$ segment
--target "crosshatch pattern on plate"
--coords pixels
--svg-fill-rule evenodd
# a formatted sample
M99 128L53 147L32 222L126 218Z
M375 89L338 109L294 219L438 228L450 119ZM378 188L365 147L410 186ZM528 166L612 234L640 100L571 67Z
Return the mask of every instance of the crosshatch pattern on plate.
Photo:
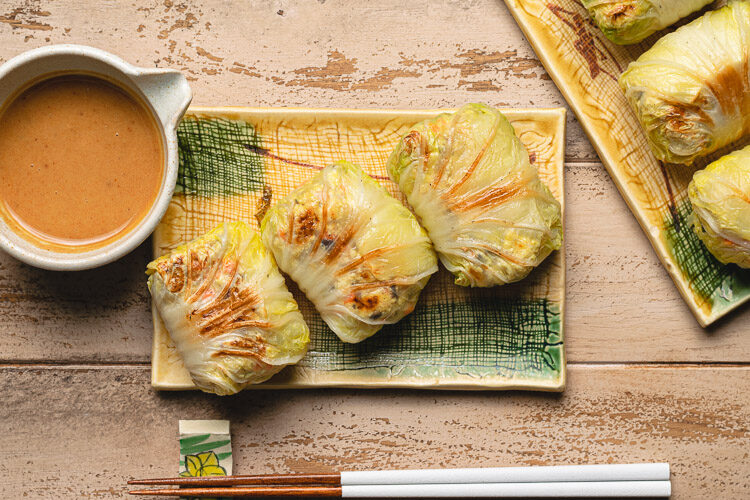
M524 381L531 387L560 388L564 379L562 320L564 289L563 252L554 252L526 281L494 289L472 290L454 285L451 275L442 268L428 283L414 312L396 325L389 325L369 339L358 344L343 344L328 328L305 297L291 281L287 281L311 329L310 353L297 365L282 372L280 385L324 383L334 378L342 385L363 383L389 385L387 381L442 380L482 385L484 381L500 388L506 380ZM162 254L227 220L243 219L258 227L254 216L265 186L272 192L272 202L283 197L316 174L324 166L343 158L358 164L400 200L405 200L388 176L384 165L393 147L411 125L437 112L351 114L331 112L312 113L272 113L193 109L179 128L180 169L175 196L154 237L155 254ZM563 186L562 173L564 118L562 110L510 111L506 113L529 150L530 158L555 196L562 201ZM190 381L160 320L155 313L154 385L186 388Z
M507 5L547 69L574 110L623 196L640 222L658 255L699 322L705 326L750 299L750 272L733 265L722 265L707 251L684 218L690 210L687 188L694 172L723 155L748 143L747 139L715 153L691 166L664 164L658 161L650 151L647 140L618 83L619 75L660 37L670 30L655 34L639 44L619 46L609 42L591 20L585 8L577 0L506 0ZM723 2L716 2L711 8L719 7ZM698 17L702 11L687 19Z

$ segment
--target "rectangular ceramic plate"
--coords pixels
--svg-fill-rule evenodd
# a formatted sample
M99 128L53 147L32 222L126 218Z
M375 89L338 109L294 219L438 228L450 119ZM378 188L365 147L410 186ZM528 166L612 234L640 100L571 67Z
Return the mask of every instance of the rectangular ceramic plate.
M297 366L288 367L258 388L347 387L392 387L563 390L565 382L565 361L563 345L563 321L565 278L564 251L557 251L521 283L489 289L471 289L455 286L449 273L443 269L430 279L414 312L395 325L387 326L374 336L358 344L344 344L327 328L309 301L287 280L312 333L309 353ZM245 220L258 227L254 215L265 187L271 189L273 203L332 162L345 159L358 164L403 202L396 185L387 178L385 162L401 136L419 121L437 115L439 111L192 108L179 127L180 170L175 195L153 238L156 257L228 220ZM565 110L561 109L504 110L528 150L530 158L557 199L563 204L563 178ZM155 309L151 384L157 389L176 390L195 388Z
M620 46L610 43L591 21L585 8L576 0L504 0L549 73L575 113L619 190L645 232L660 259L700 324L705 327L750 299L750 273L732 265L723 265L710 254L685 220L691 210L687 194L687 187L694 172L720 156L743 145L736 144L703 160L692 167L662 164L651 154L646 137L617 82L622 71L665 32L654 35L638 45Z

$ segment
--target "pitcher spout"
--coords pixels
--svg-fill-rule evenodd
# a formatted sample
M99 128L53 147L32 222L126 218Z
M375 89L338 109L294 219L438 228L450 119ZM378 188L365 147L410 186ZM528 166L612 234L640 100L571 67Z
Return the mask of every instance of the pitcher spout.
M178 71L171 69L139 69L132 77L135 83L153 107L165 130L174 130L188 107L192 99L192 92L184 75Z

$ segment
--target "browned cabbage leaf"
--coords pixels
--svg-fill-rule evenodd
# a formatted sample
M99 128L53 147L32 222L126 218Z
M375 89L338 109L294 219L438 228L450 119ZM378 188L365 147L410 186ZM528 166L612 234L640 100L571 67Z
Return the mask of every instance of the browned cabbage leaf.
M383 325L395 323L413 310L421 291L437 268L437 259L427 236L411 212L357 166L343 161L326 168L308 182L274 205L263 218L261 226L263 241L273 253L281 269L290 276L313 303L323 319L343 341L352 343L361 341L377 332Z
M454 113L445 113L416 125L401 139L388 160L388 173L404 193L429 235L442 262L455 277L455 283L462 286L487 287L509 283L523 279L553 251L560 248L562 243L561 206L539 178L536 168L530 164L528 153L509 122L498 110L481 104L467 104Z
M652 34L673 24L682 18L702 8L714 0L582 0L583 5L587 8L595 23L612 42L619 44L632 44L640 41Z
M696 233L715 257L725 264L733 263L745 268L750 268L750 146L727 155L709 165L706 169L696 172L687 190L693 209L692 219Z
M148 264L149 287L154 303L196 386L205 391L223 395L235 393L248 385L263 382L287 365L298 362L306 353L309 340L309 330L271 255L262 244L256 232L245 222L226 223Z
M654 155L660 160L672 163L690 164L696 159L731 143L750 131L750 65L747 60L750 53L750 1L733 1L723 8L713 11L665 36L629 66L621 76L620 83L645 132Z

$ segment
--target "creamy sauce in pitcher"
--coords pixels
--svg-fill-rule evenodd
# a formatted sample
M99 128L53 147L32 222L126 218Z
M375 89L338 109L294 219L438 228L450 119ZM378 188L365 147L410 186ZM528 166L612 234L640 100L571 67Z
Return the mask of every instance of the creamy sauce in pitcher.
M39 247L57 251L82 252L106 245L133 229L148 213L160 190L165 163L161 132L152 114L140 100L113 83L94 76L71 74L53 77L32 85L21 92L0 112L0 214L15 232Z

